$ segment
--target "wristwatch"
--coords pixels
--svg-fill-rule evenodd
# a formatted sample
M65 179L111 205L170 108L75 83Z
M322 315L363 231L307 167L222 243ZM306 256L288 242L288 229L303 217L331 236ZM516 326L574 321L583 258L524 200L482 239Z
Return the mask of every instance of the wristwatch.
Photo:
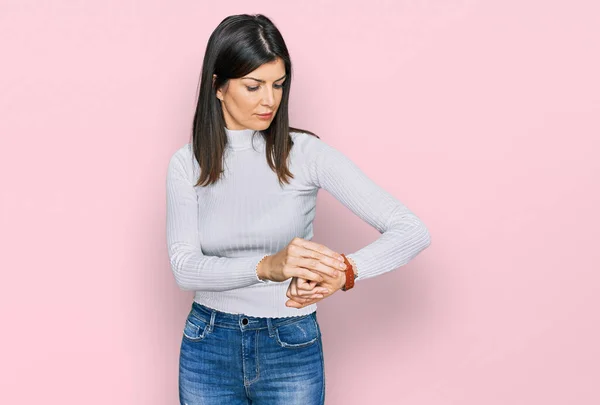
M354 267L350 262L344 253L340 255L344 258L345 265L346 263L345 276L346 276L345 281L345 285L340 289L343 291L347 291L352 288L354 287L354 281L358 276L358 274L354 272Z

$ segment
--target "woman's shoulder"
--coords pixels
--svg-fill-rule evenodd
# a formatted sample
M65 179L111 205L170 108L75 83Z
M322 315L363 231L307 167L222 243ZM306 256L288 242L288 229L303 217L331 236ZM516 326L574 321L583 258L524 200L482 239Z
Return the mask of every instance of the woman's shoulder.
M184 144L177 149L173 154L173 156L177 155L178 156L190 156L192 153L192 145L189 141L188 143Z
M169 170L178 170L183 171L187 173L194 173L197 168L197 164L194 157L191 143L186 143L174 151L171 156L169 162Z
M320 138L318 135L309 131L304 132L306 131L295 129L290 129L289 134L290 132L290 137L291 135L294 140L298 139L301 141L312 140L314 139L319 140Z
M296 149L297 152L305 157L306 162L314 162L318 157L326 159L330 157L335 158L342 153L337 148L325 141L320 136L309 133L294 131L289 131L295 146L291 149Z
M186 143L174 151L171 156L170 159L171 164L174 164L178 162L181 164L182 163L186 163L192 155L192 147L191 143Z
M317 135L312 133L297 131L299 130L291 130L290 135L294 143L294 148L296 148L302 152L311 153L315 153L321 150L327 146L323 140Z

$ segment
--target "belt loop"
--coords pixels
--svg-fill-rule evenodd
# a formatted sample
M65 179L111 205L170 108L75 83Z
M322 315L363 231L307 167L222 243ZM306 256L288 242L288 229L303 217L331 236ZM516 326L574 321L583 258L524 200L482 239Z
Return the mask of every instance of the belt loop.
M272 318L268 317L267 319L267 323L269 332L269 337L273 337L275 333L275 327L274 327L272 322Z
M211 313L211 317L209 325L209 332L212 332L213 330L216 314L216 310L212 310Z

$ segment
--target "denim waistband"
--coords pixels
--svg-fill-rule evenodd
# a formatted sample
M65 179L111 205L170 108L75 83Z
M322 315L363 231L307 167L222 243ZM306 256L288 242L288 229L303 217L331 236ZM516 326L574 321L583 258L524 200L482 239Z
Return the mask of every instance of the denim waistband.
M236 329L251 330L267 329L271 330L275 327L281 326L308 317L312 317L316 320L316 310L308 314L298 316L280 317L276 318L266 317L256 317L243 314L235 314L224 312L208 307L197 302L193 301L190 314L210 324L210 328L217 326Z

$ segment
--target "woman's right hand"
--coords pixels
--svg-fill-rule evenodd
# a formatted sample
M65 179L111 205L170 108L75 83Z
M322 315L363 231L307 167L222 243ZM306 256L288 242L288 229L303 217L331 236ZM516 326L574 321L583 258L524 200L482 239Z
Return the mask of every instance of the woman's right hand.
M335 277L338 271L345 272L344 267L339 265L344 263L343 257L338 253L321 244L316 243L311 241L296 237L284 248L275 254L267 257L259 264L257 271L259 278L266 279L279 282L284 281L292 277L298 277L309 281L311 287L323 280L320 273Z

